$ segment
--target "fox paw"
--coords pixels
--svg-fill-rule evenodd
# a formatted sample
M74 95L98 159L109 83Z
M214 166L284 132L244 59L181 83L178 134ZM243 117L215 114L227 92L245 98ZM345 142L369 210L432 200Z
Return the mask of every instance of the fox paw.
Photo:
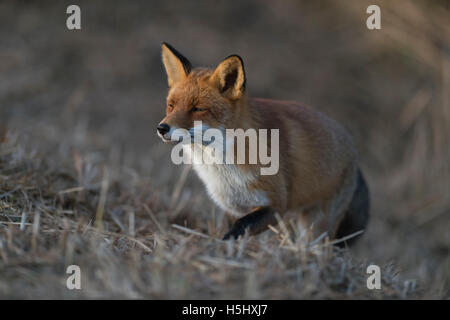
M229 240L230 238L237 239L238 239L239 236L243 236L245 233L245 227L239 225L237 226L233 226L231 230L228 232L227 232L223 238L223 240Z

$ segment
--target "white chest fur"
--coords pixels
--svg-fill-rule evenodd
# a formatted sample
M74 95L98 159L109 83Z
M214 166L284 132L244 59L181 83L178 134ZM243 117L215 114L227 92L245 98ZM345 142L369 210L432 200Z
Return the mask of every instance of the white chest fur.
M221 208L239 217L249 213L253 208L263 206L269 205L269 201L264 191L249 189L249 185L257 179L257 174L249 170L244 170L234 164L217 164L193 163L193 166L198 175L205 185L210 196ZM182 148L190 157L194 156L198 159L202 159L207 160L211 155L207 146L187 145Z

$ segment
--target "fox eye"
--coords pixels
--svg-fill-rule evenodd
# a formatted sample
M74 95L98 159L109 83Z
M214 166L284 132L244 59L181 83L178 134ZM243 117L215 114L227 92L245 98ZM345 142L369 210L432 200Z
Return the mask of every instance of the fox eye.
M170 109L173 109L174 107L173 103L169 103L168 106Z
M207 109L195 107L194 107L190 110L193 112L206 111Z

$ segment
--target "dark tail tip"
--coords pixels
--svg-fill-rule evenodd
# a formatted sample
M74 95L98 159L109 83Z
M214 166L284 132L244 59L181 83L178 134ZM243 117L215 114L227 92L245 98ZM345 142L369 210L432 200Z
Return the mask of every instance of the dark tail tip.
M336 236L337 239L350 235L362 230L365 230L369 221L370 196L367 184L360 170L358 168L357 186L351 202L343 220L339 226ZM342 242L335 244L339 247L351 246L361 235L359 235Z

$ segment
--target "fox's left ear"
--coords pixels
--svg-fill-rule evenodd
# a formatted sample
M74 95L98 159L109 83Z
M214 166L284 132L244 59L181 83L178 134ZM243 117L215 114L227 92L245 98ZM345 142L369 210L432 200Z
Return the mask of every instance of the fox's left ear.
M244 67L243 60L237 55L231 55L223 60L218 66L211 77L211 81L215 83L218 87L221 93L226 97L232 100L236 100L240 98L245 92L246 80Z
M168 84L170 88L176 83L186 78L191 70L191 63L173 47L167 43L163 42L162 45L162 58L163 62L168 78Z

